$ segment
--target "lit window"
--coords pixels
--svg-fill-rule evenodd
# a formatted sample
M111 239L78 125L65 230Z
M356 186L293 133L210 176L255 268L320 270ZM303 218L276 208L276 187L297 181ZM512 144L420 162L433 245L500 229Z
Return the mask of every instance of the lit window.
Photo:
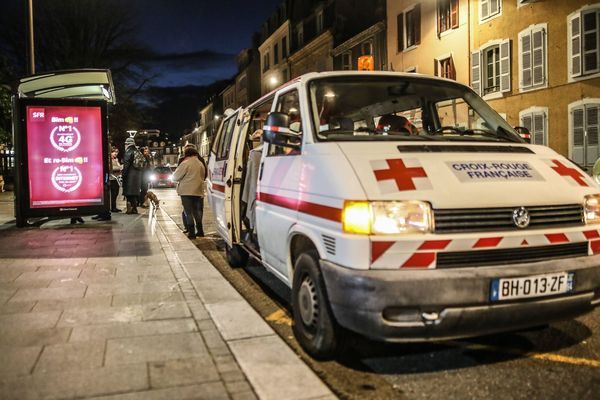
M458 15L458 10L459 4L458 0L437 0L437 23L438 33L441 33L451 29L458 28L459 24Z
M445 78L449 79L456 80L456 75L455 68L452 56L442 59L436 60L436 66L435 64L436 71L435 75Z

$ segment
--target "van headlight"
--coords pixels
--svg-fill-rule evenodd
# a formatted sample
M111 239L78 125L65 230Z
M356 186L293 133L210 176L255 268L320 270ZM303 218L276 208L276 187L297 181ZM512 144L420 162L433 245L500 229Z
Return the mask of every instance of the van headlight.
M600 223L600 194L595 194L593 195L589 195L585 196L584 209L584 218L586 224L593 224Z
M345 201L342 216L343 229L345 233L380 235L390 235L424 233L431 232L433 225L433 221L431 209L429 203L418 201L375 201L371 202L361 201Z
M155 174L151 174L153 175L150 175L149 180L153 182L157 180L157 176Z

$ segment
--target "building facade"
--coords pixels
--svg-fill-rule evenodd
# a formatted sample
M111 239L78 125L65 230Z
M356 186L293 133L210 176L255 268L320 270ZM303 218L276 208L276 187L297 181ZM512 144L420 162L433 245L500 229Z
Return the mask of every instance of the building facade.
M289 19L282 22L259 46L261 79L261 94L266 94L291 78L288 64L289 48L290 20Z
M437 0L433 1L389 0L387 4L388 48L389 68L396 71L415 72L449 78L469 85L478 93L513 126L525 126L532 132L532 143L547 145L588 169L600 155L599 119L600 99L600 3L589 4L589 0L544 0Z
M359 58L365 56L373 56L373 70L387 70L386 26L384 21L381 21L376 24L359 33L336 47L332 50L333 62L333 70L355 70L359 69Z
M236 107L243 107L247 106L260 97L261 92L260 83L260 57L257 49L244 49L237 55L238 68L239 72L236 76L235 80L236 96Z

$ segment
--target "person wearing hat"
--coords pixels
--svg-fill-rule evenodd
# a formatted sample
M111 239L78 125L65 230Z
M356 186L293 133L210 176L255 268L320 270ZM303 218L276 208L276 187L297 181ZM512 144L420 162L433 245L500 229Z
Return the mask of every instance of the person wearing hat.
M137 209L139 197L141 192L142 178L142 169L134 164L136 153L140 153L136 146L134 138L130 137L125 140L125 152L123 162L123 169L122 173L123 183L123 194L127 199L127 209L126 214L136 214L138 213Z

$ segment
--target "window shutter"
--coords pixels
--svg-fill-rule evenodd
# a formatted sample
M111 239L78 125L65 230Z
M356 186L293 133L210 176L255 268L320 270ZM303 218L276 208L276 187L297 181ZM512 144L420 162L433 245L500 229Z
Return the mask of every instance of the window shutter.
M520 39L521 47L521 87L526 88L532 86L532 76L531 53L531 36L530 32L526 32L525 34L521 35Z
M404 28L403 13L399 13L397 17L397 46L398 52L401 52L404 48L404 38L403 34Z
M440 61L436 59L434 59L434 76L441 76L439 72L440 72Z
M486 19L489 15L489 9L490 3L489 5L490 0L481 0L480 5L480 18L481 20Z
M526 114L521 117L521 123L523 127L527 128L530 133L531 133L533 129L532 124L532 114Z
M451 0L451 5L450 3L451 11L451 27L454 28L458 28L459 24L459 19L458 15L459 7L459 1L457 0Z
M530 131L532 135L533 141L534 144L545 145L545 118L545 113L539 112L533 114L533 130Z
M413 16L414 20L415 32L415 44L420 44L421 32L421 15L420 4L417 4L414 9Z
M599 42L598 33L599 29L598 24L598 10L592 10L582 14L582 39L583 44L582 48L583 56L583 73L592 73L600 71L600 62L599 58L600 54L598 40Z
M510 40L506 39L500 45L500 91L505 92L511 90L511 84L510 45Z
M584 111L583 107L577 107L572 110L573 116L572 120L573 122L573 146L578 147L582 147L584 144Z
M533 78L533 85L540 85L544 84L545 80L545 29L540 29L532 32L532 40L533 44L532 49L532 56Z
M489 14L492 15L493 15L499 12L499 0L489 0L490 5L489 6Z
M472 81L471 86L477 94L481 95L481 69L480 62L481 64L481 59L479 51L475 51L471 53L471 71Z
M581 73L581 31L580 20L581 22L580 13L571 18L569 25L570 41L571 46L570 63L570 73L571 77L579 76Z
M586 117L587 133L587 137L588 145L598 145L599 141L600 117L600 105L596 104L587 106L585 111Z

